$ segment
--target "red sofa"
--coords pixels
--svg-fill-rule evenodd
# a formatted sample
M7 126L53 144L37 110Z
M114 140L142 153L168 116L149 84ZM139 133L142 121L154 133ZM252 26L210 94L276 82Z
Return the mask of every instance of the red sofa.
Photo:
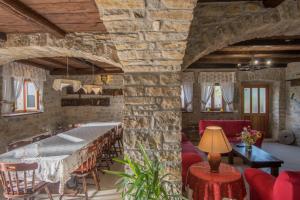
M185 135L186 134L182 134L182 139L181 143L182 151L181 157L182 155L182 173L183 189L186 184L186 179L189 168L189 167L195 163L203 161L202 155L200 151L196 149L196 148L188 139Z
M200 120L199 123L199 131L200 137L204 132L205 128L208 126L218 126L222 128L228 139L230 143L237 143L241 142L241 138L240 138L243 128L246 127L250 126L251 128L251 122L248 120ZM256 146L261 147L263 139L263 136L261 139L257 140L256 145Z
M245 170L245 177L250 187L250 200L300 200L300 172L295 172L289 171L281 172L279 176L276 178L258 169L249 168Z

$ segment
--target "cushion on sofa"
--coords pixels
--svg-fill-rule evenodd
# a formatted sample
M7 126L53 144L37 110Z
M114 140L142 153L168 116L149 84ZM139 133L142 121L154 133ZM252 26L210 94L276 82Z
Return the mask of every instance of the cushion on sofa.
M202 135L204 131L207 126L219 126L221 127L228 138L233 137L239 137L244 127L246 127L251 126L251 122L248 120L200 120L199 123L199 131L201 135Z

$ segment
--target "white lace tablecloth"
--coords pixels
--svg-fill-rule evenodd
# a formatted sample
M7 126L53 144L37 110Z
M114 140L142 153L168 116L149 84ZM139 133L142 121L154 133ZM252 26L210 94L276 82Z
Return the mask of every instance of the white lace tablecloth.
M40 141L11 151L0 155L0 162L21 163L30 163L34 162L38 163L38 169L36 172L36 176L42 181L53 183L60 182L59 192L63 195L65 183L70 179L70 173L77 169L82 164L81 161L87 157L86 153L79 150L89 145L98 138L114 128L119 126L121 122L96 122L94 123L85 124L78 128L76 128Z

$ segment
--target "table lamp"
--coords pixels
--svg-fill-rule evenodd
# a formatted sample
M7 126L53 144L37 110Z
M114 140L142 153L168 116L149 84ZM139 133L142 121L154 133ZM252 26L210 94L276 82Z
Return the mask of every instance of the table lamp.
M201 150L208 153L208 160L210 167L210 171L213 173L218 173L221 160L221 153L226 153L231 152L232 148L228 140L221 127L215 126L207 126L205 130L203 135L200 141L198 146L200 150Z

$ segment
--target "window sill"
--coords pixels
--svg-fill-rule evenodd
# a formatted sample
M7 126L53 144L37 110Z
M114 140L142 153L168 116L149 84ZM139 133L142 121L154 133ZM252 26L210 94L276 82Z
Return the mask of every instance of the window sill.
M44 112L41 111L34 111L32 112L16 113L2 114L2 117L13 117L17 116L30 115L39 114Z

